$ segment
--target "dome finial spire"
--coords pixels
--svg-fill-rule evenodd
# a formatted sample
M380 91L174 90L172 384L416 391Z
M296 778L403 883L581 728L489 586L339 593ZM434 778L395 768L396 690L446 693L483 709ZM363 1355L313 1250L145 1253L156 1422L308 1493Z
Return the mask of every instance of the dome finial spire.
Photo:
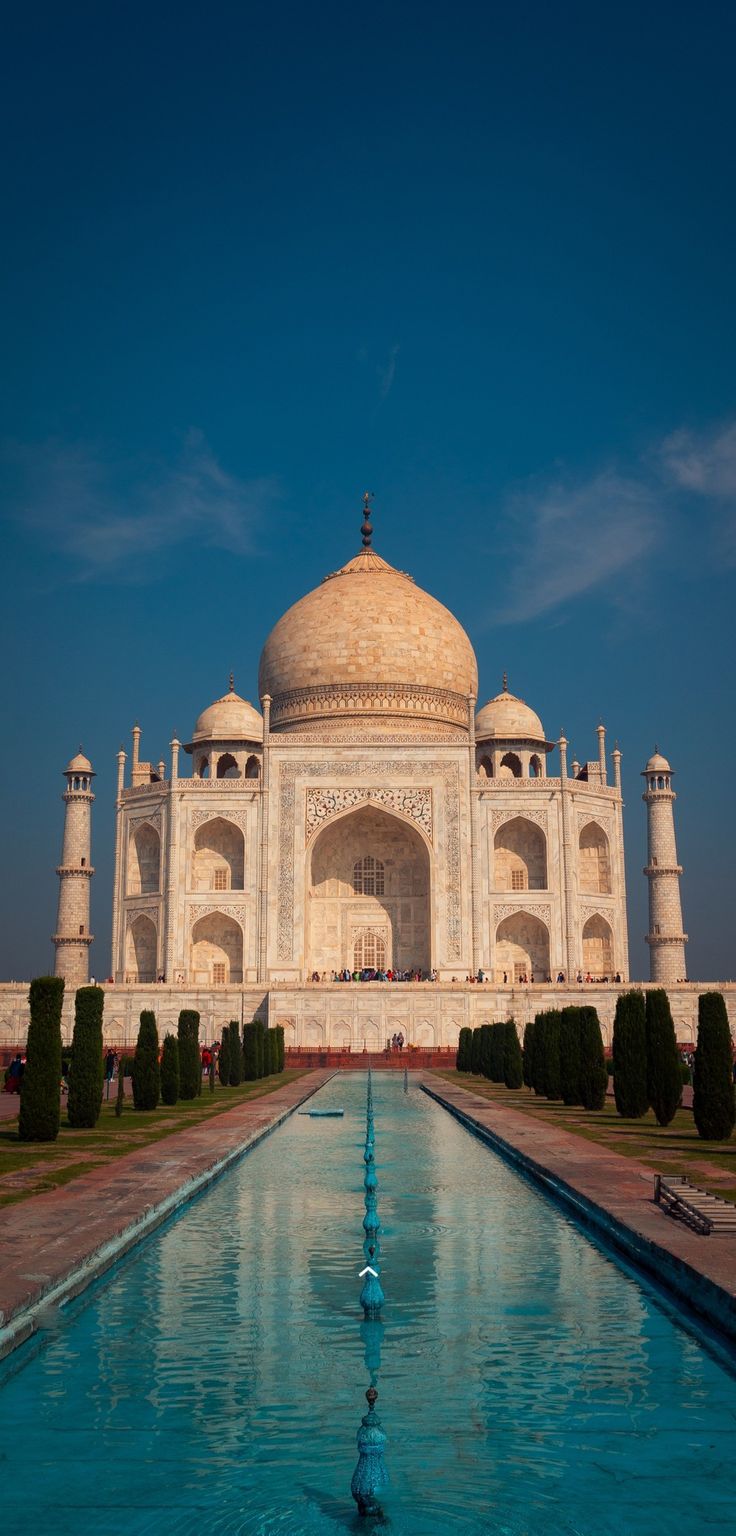
M508 675L506 671L504 671L502 679L502 690L504 693L508 692Z
M361 530L363 547L367 549L371 547L373 529L370 519L370 503L373 498L373 493L366 491L363 496L363 509L364 515Z
M232 694L234 691L234 673L231 669L229 676L229 690Z

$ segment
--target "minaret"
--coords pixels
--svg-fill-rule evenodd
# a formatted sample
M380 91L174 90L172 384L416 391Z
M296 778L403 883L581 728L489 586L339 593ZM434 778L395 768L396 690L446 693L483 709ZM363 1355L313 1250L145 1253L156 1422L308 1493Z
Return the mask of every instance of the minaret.
M679 881L682 869L677 860L673 807L676 796L671 786L672 771L669 762L655 749L655 753L649 760L643 774L647 788L642 797L647 807L648 837L648 862L644 872L649 881L649 930L646 941L650 947L650 980L669 985L686 979L685 945L688 937L683 931Z
M69 990L85 985L89 979L89 950L92 940L89 926L90 904L90 881L94 871L90 863L91 833L92 779L95 775L91 764L80 749L79 754L71 760L64 772L68 784L63 796L66 807L61 864L57 868L60 884L56 931L52 938L56 948L55 974L64 978Z

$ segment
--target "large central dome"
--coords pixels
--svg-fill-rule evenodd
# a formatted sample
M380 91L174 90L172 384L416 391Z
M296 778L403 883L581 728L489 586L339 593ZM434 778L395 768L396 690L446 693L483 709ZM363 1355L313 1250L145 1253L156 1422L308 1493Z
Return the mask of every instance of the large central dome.
M295 604L280 619L266 641L260 661L259 694L272 696L271 720L273 729L321 730L328 721L332 729L347 729L350 723L370 732L403 730L415 735L468 731L468 694L477 697L477 664L472 645L459 623L443 605L416 585L411 577L394 569L368 547Z

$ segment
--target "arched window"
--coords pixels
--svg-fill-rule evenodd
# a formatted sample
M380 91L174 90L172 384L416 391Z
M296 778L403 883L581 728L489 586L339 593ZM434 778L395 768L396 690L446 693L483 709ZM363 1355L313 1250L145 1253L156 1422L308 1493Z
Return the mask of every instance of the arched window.
M385 891L385 876L383 862L370 855L366 855L354 863L353 874L353 887L355 894L370 895L383 895Z
M148 823L144 823L132 832L130 840L128 866L128 894L148 894L158 892L160 885L160 839L157 830Z
M518 778L522 777L522 773L521 762L518 756L512 752L508 752L502 757L500 766L499 777L504 778Z
M608 979L613 976L614 968L613 941L611 927L602 916L595 914L584 925L582 934L583 948L583 964L585 971L590 973L595 979Z
M353 969L359 971L367 967L379 970L384 970L386 966L386 943L385 936L378 930L367 928L355 933L353 943Z
M529 778L539 778L543 776L543 771L542 762L539 756L535 754L531 756L529 763Z
M494 865L496 889L517 891L547 888L546 840L542 830L534 823L522 817L516 817L502 824L496 833L494 841Z
M239 778L239 772L236 760L233 755L228 752L220 756L217 765L216 775L218 779L231 778Z
M590 822L580 831L579 850L580 889L587 892L610 894L612 890L609 842L604 830L596 822Z
M493 778L493 768L492 759L486 754L481 760L478 770L478 774L480 778L484 777L489 779Z
M195 833L192 866L193 890L244 890L244 835L236 825L224 818L215 818L204 823Z
M207 779L209 776L209 761L205 756L199 759L197 766L197 776L202 779Z
M245 778L253 780L260 778L260 765L256 755L251 755L246 762L245 773Z

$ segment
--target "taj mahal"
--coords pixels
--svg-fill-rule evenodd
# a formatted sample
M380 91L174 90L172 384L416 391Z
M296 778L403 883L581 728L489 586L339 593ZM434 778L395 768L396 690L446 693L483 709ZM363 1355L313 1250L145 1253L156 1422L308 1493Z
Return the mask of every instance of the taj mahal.
M462 1025L512 1015L520 1022L548 1003L539 994L553 988L555 1006L591 983L606 1034L620 986L630 984L620 751L607 752L605 727L595 727L596 752L588 762L569 761L565 735L550 741L539 714L507 685L483 703L473 645L456 617L376 552L366 497L360 550L281 616L265 642L259 664L259 709L230 687L196 717L189 741L171 740L169 763L143 760L140 727L133 728L131 757L118 753L112 943L108 990L123 1034L149 988L156 986L158 1009L197 1006L213 1033L238 1010L263 1012L285 1027L287 1044L377 1046L398 1026L415 1044L452 1045ZM687 984L670 762L655 752L643 772L648 834L650 980L673 990L673 1014L686 1039L693 1026L697 996ZM81 751L67 766L55 970L66 978L68 999L89 974L93 765ZM349 987L339 978L369 972L382 979Z

